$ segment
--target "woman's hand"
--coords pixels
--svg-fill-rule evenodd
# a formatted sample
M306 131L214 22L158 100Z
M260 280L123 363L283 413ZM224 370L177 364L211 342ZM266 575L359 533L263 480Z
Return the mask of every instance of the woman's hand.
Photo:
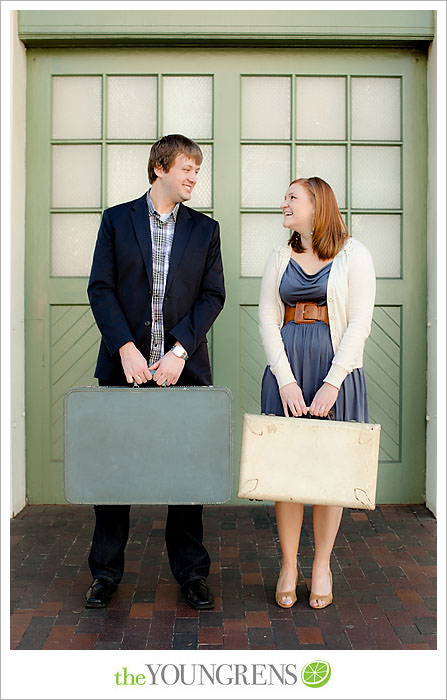
M315 416L326 417L337 399L339 391L336 387L328 383L323 383L322 387L317 391L309 408L310 414Z
M292 383L282 386L279 391L285 416L288 417L289 415L288 409L290 409L291 415L297 417L307 414L307 408L300 388L296 382L292 382Z

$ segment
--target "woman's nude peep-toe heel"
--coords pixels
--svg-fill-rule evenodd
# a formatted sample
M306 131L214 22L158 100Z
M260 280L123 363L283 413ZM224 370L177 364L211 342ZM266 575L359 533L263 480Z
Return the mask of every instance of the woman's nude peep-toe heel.
M295 586L295 590L284 592L275 591L275 597L277 605L283 608L291 608L297 601L296 591L296 587L298 583L298 574L297 574ZM291 598L291 602L287 604L282 602L282 599L286 599Z
M309 603L310 607L316 610L322 609L328 606L333 602L332 587L332 574L329 569L330 582L331 586L331 592L327 595L314 594L312 590L309 597ZM318 600L323 601L324 604L320 605L312 605L310 600Z

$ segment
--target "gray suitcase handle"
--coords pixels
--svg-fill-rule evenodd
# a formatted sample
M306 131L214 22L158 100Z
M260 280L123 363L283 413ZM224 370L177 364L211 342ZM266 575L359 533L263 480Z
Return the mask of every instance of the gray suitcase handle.
M133 384L133 388L138 388L141 386L134 380ZM166 382L165 382L161 385L159 386L163 387L166 387ZM151 374L154 375L155 371L156 370L150 370Z

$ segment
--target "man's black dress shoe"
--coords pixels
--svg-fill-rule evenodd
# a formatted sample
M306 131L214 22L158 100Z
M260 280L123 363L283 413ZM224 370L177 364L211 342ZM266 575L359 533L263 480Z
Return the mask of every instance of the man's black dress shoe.
M117 590L117 585L109 581L102 579L95 578L86 593L86 601L85 608L102 608L106 607L112 595Z
M201 610L204 609L210 609L214 607L214 597L212 593L209 589L205 580L203 579L193 579L182 586L181 590L186 601L192 608Z

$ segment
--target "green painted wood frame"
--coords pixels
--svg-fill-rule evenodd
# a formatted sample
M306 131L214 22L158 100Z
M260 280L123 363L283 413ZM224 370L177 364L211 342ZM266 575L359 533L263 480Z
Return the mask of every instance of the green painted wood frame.
M19 36L29 47L46 46L139 45L231 45L296 46L300 43L307 46L318 45L383 45L394 46L426 43L433 39L435 12L430 10L269 10L182 10L178 11L136 10L131 11L109 10L84 11L70 10L20 10L19 15Z
M223 254L228 295L224 310L214 326L213 341L214 384L229 386L234 396L235 478L237 482L241 418L244 407L243 382L241 377L245 348L242 338L240 314L246 308L255 319L260 278L242 278L240 274L240 74L368 75L403 76L403 214L402 279L378 279L377 305L393 307L400 318L400 459L381 463L377 503L423 502L425 473L426 259L426 55L417 49L259 49L135 48L115 50L109 49L31 49L28 54L27 181L26 224L26 377L27 416L27 494L30 503L63 502L63 470L61 461L53 458L51 451L51 355L50 316L52 308L63 305L87 308L86 278L57 278L50 275L51 134L51 75L56 74L182 74L214 74L214 216L221 222ZM263 354L258 343L255 353L259 359ZM348 221L351 212L348 198Z

